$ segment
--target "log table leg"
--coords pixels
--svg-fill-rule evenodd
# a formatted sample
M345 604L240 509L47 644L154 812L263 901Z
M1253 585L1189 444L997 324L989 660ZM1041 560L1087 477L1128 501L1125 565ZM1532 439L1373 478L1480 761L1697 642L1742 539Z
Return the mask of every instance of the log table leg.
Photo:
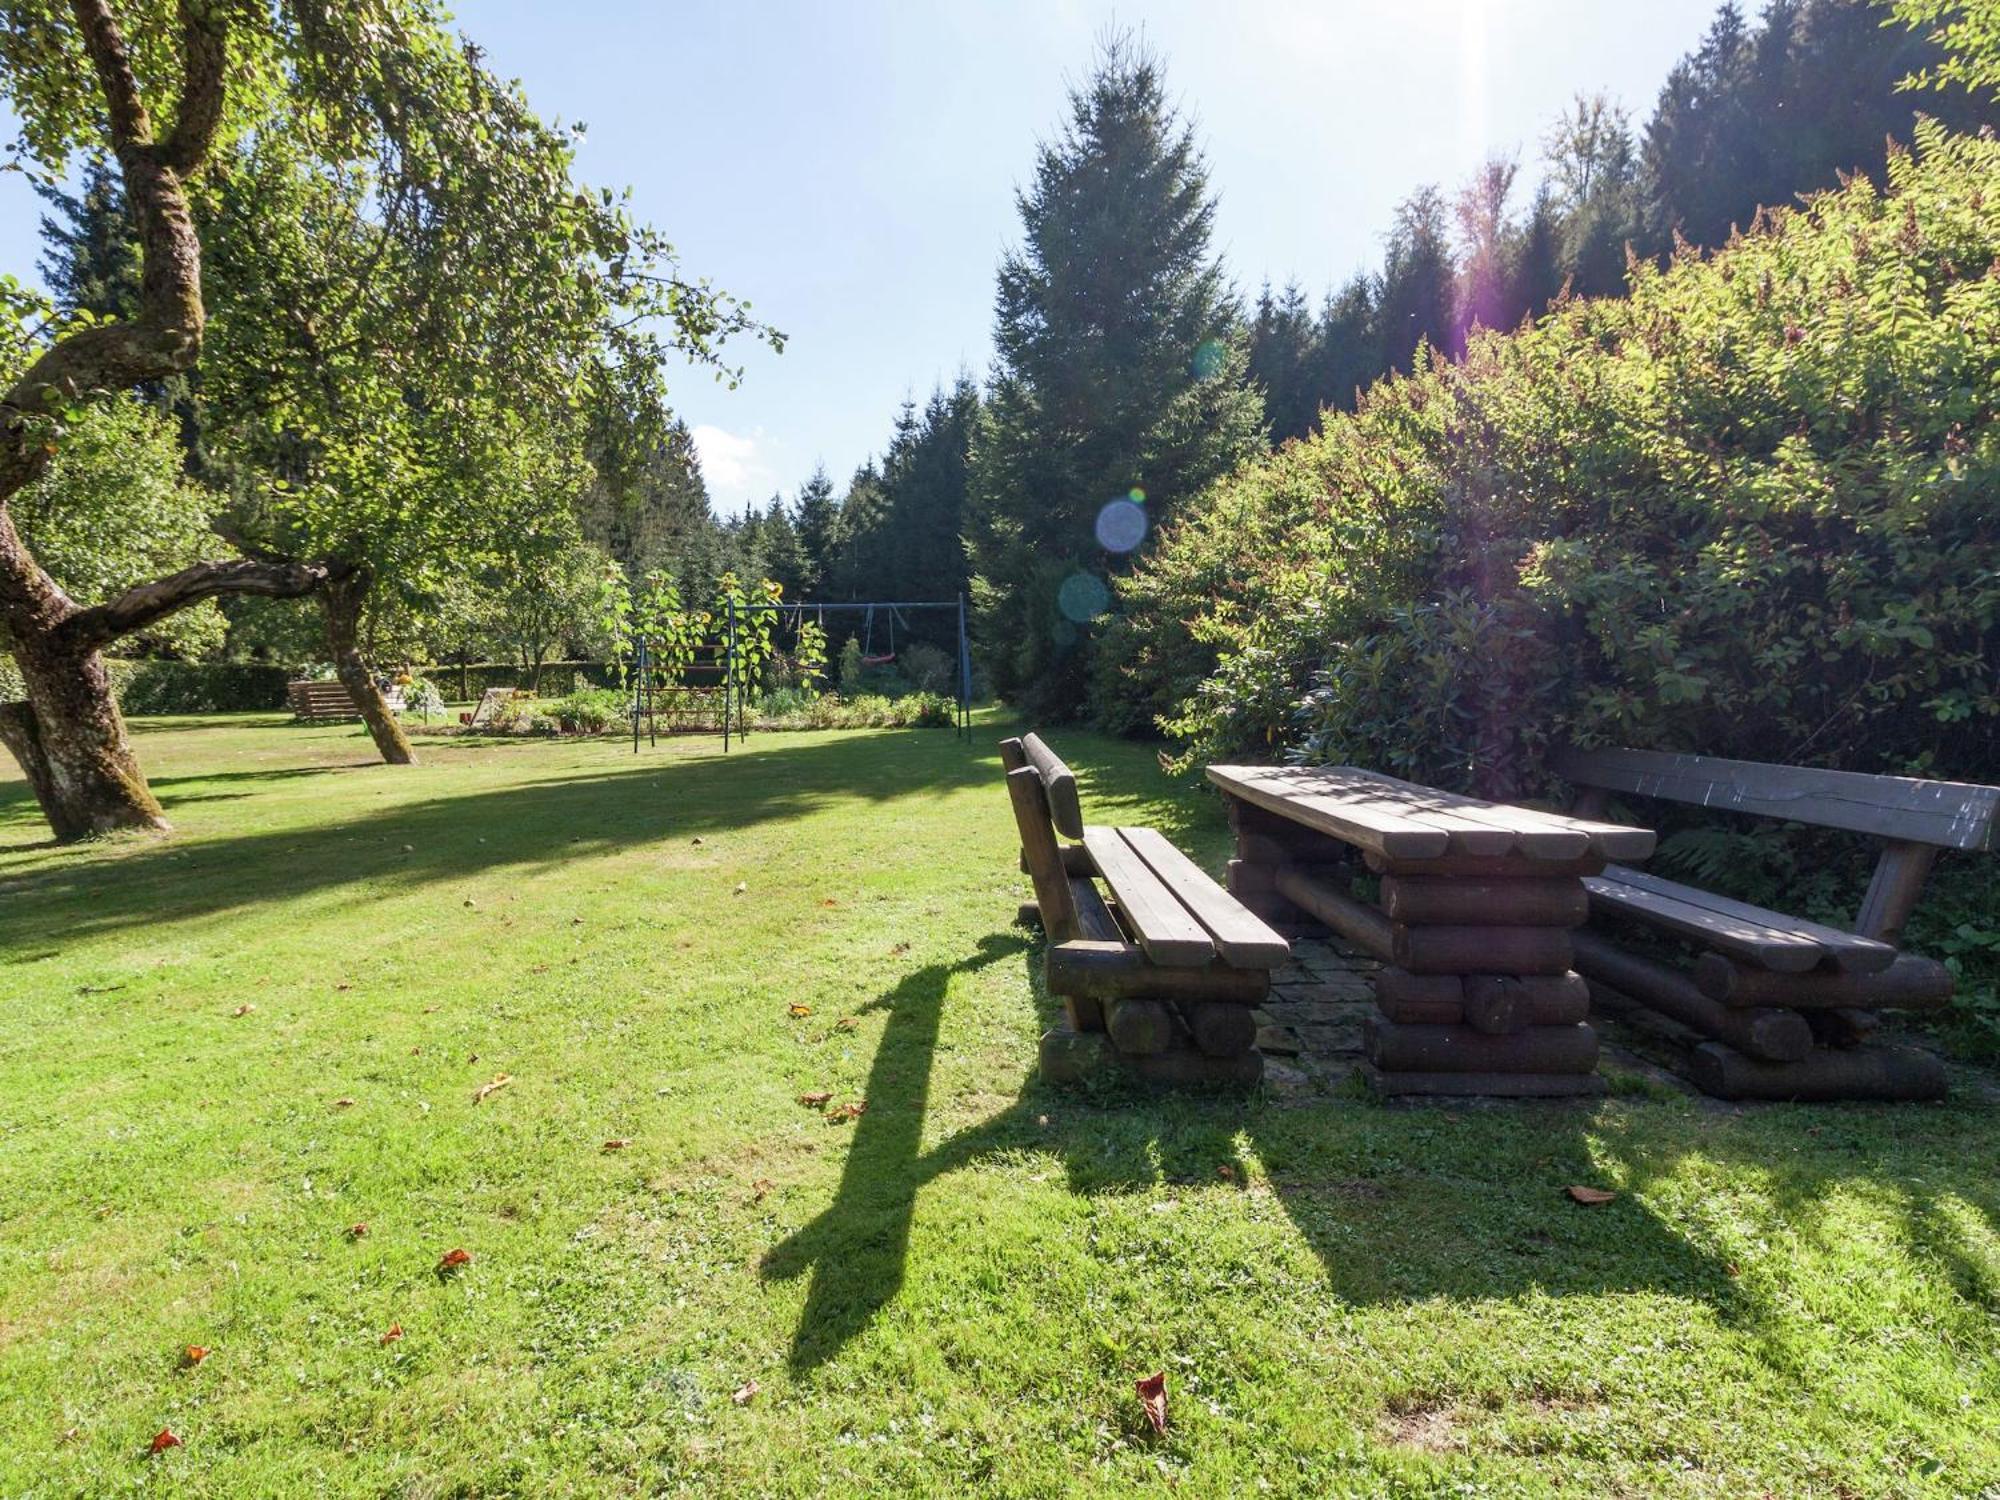
M1596 1072L1598 1040L1588 1021L1588 986L1572 968L1572 931L1588 918L1587 865L1506 858L1461 857L1448 861L1369 860L1382 879L1378 919L1386 925L1391 964L1376 976L1379 1016L1365 1029L1369 1084L1379 1094L1476 1094L1554 1097L1603 1093L1605 1082Z

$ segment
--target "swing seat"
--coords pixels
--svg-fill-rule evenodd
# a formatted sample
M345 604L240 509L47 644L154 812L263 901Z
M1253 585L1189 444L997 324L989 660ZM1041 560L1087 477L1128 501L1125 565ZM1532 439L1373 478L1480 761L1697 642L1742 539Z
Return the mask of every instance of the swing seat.
M864 666L877 666L891 664L897 659L894 652L881 655L864 655L861 659Z

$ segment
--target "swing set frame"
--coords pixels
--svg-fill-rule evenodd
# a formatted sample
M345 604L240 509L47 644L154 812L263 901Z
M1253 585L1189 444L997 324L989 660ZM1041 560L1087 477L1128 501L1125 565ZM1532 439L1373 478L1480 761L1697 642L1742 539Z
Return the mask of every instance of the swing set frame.
M962 592L952 601L867 601L727 602L724 613L723 653L719 663L723 687L723 748L726 754L735 740L748 738L747 706L734 682L738 619L756 612L791 618L795 626L809 614L818 620L830 612L865 611L871 622L875 610L890 610L891 628L899 612L949 610L955 615L957 634L957 712L955 718L955 737L970 741L972 684L966 598ZM633 679L632 725L634 754L639 750L643 717L649 744L658 742L650 707L655 689L646 640L642 635L637 643L637 670Z

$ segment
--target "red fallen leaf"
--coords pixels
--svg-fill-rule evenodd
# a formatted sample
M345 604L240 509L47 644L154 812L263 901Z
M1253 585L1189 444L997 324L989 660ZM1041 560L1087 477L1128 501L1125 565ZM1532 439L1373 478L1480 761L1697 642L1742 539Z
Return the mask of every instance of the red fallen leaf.
M807 1093L800 1095L798 1101L802 1105L813 1108L820 1108L827 1104L832 1098L831 1091Z
M1164 1370L1140 1379L1135 1382L1135 1388L1146 1416L1156 1434L1164 1435L1167 1424L1166 1391Z
M754 1378L747 1381L732 1394L731 1399L734 1404L740 1406L747 1406L761 1390L759 1383Z
M190 1345L184 1349L184 1364L190 1367L198 1365L210 1354L208 1346Z
M338 1109L342 1109L352 1107L356 1101L351 1097L342 1096L334 1101L332 1107Z
M1566 1190L1568 1196L1579 1204L1587 1206L1598 1206L1609 1203L1617 1197L1617 1192L1583 1185L1570 1185Z
M837 899L829 897L821 900L820 905L823 908L831 908L836 907L840 904Z
M802 1018L809 1017L812 1013L812 1008L808 1005L802 1003L794 1002L789 1005L788 1014L794 1018Z
M457 1270L470 1263L472 1259L471 1253L462 1248L453 1248L441 1257L438 1268L440 1273L449 1273Z
M622 1151L632 1144L630 1138L613 1138L603 1142L602 1149L606 1153Z
M366 1236L370 1230L367 1222L358 1222L350 1226L348 1232L351 1238L358 1239Z
M164 1427L152 1439L149 1450L151 1454L157 1455L170 1449L184 1445L183 1441L168 1428Z
M380 1336L380 1343L385 1346L404 1338L404 1332L399 1323L394 1324Z

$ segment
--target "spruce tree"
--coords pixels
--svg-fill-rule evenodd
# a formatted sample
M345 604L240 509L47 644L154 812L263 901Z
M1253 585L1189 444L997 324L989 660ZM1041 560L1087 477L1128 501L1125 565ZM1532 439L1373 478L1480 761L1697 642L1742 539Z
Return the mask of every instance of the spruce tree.
M794 523L804 560L804 572L800 597L834 597L829 591L842 542L840 506L824 467L820 465L800 489L794 509Z
M1113 603L1112 578L1128 567L1133 552L1114 549L1143 543L1137 522L1153 532L1189 496L1264 448L1262 401L1247 380L1247 351L1232 290L1210 247L1213 212L1205 165L1190 128L1168 101L1155 60L1122 37L1105 44L1090 78L1071 94L1069 117L1060 135L1040 148L1033 182L1018 197L1023 243L1004 259L998 276L996 358L989 401L975 430L969 499L978 632L996 689L1044 718L1074 717L1084 706L1094 639Z
M1324 398L1317 376L1317 327L1303 290L1294 281L1275 298L1268 283L1262 288L1250 326L1249 374L1261 390L1274 444L1304 436L1316 429Z

